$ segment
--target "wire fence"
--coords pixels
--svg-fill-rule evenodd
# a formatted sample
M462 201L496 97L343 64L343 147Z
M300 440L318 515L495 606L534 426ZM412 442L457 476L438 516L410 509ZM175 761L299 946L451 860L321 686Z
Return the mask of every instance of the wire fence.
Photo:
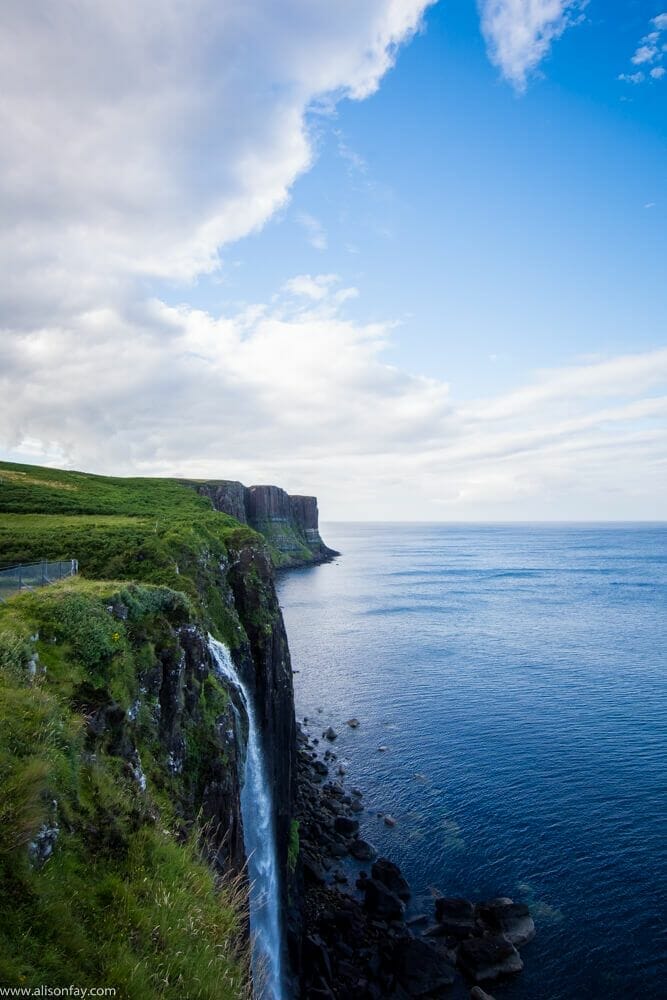
M78 560L73 560L51 562L47 561L30 564L24 564L0 570L0 601L4 601L15 594L25 590L31 590L70 576L78 574Z

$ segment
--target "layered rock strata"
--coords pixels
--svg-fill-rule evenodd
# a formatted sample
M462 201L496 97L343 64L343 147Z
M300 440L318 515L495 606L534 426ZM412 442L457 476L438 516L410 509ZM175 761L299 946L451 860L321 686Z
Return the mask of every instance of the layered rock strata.
M187 484L209 499L216 510L229 515L263 534L271 546L279 555L279 566L295 566L328 561L339 554L324 544L319 531L319 518L317 498L313 496L291 495L279 487L271 485L256 485L248 487L237 481L222 481L202 482L188 481Z

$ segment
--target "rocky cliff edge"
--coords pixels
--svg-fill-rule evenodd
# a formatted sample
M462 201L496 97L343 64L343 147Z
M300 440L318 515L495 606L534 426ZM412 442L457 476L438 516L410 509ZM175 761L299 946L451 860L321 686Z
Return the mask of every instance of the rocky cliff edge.
M279 487L272 485L255 485L248 487L237 481L212 481L208 482L188 481L187 485L210 500L215 510L229 515L258 531L265 537L274 553L274 561L278 567L291 567L329 561L339 554L325 544L320 535L317 498L313 496L291 495Z

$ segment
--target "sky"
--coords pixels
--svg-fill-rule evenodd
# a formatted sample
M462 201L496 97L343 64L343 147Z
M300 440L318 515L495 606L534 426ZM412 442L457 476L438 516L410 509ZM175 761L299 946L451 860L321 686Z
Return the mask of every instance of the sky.
M292 493L317 493L324 520L664 520L667 496L667 3L663 0L263 0L31 0L5 0L0 46L0 459L122 475L176 475L279 484Z

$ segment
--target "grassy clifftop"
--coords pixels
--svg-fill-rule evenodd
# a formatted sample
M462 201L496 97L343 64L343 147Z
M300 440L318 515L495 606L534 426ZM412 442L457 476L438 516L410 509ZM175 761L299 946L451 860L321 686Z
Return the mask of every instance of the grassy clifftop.
M81 576L14 597L0 606L0 912L0 985L113 985L128 1000L192 998L227 1000L248 996L242 895L231 880L241 837L232 714L228 698L212 667L203 638L207 630L246 655L258 635L271 636L279 613L272 590L264 540L256 532L219 512L187 486L168 480L127 480L0 463L0 565L77 558ZM232 585L242 574L248 602L239 613Z
M175 480L152 478L118 478L11 463L0 462L0 511L7 513L114 515L153 518L164 516L187 517L211 510L210 502Z
M188 595L203 623L233 647L239 642L238 625L230 608L222 599L221 580L232 553L245 545L263 545L260 535L226 515L213 511L209 501L176 481L156 479L121 479L0 462L0 566L43 560L78 559L81 575L93 579L130 580L167 586Z

